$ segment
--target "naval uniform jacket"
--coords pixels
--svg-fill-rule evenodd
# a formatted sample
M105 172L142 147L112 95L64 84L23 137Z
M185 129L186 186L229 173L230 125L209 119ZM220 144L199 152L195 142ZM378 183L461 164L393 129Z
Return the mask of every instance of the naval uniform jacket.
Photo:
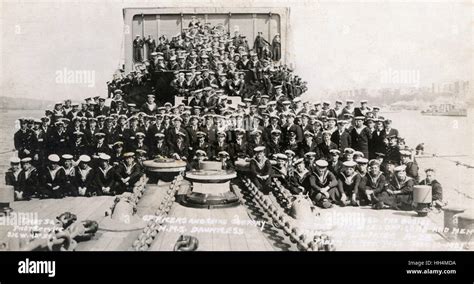
M162 157L169 157L170 155L170 150L167 144L163 141L159 144L158 145L158 140L151 148L151 157L161 156Z
M37 141L35 133L31 129L27 129L24 131L21 129L14 134L14 145L16 150L18 151L18 155L20 159L30 156L34 155L34 152L37 146ZM27 150L31 153L29 154L24 153L24 150Z
M369 173L366 174L366 183L365 190L373 190L376 197L378 195L384 191L387 182L385 177L383 173L379 171L379 175L373 176Z
M331 141L335 143L336 144L338 148L337 149L342 153L343 153L345 148L351 148L351 137L348 131L346 130L342 131L342 134L338 129L332 133L331 137Z
M8 185L13 186L13 187L15 191L19 191L19 178L20 174L22 171L21 169L16 172L12 172L14 171L10 168L5 174L5 184Z
M240 141L235 141L235 142L231 144L230 151L230 153L229 153L233 159L242 158L248 157L249 156L247 151L248 147L247 142L243 139Z
M253 157L250 161L249 170L250 168L250 174L254 176L253 177L257 178L257 175L264 176L268 175L269 177L272 173L272 167L271 163L269 159L267 159L262 163L257 162Z
M76 188L83 187L84 187L89 191L93 191L95 186L95 175L97 170L95 170L89 166L87 168L83 170L79 167L76 168L76 174L74 180L74 184Z
M21 170L21 171L18 178L18 185L19 191L21 191L28 194L31 194L38 191L39 181L39 174L36 168L32 167L29 171Z
M101 192L103 187L109 187L112 192L114 189L116 178L116 172L114 167L110 165L109 166L105 171L102 167L98 167L96 171L95 170L94 180L94 184Z
M338 176L340 172L343 167L343 165L341 161L339 160L337 160L335 164L333 161L328 161L328 170L332 172L335 176Z
M117 167L115 172L119 178L131 178L128 181L128 186L133 187L137 181L142 177L143 171L140 165L136 163L135 163L131 166L129 166L124 163L120 163ZM120 184L121 180L119 179Z
M338 175L338 188L340 193L346 193L350 198L349 194L358 194L359 184L361 181L361 176L356 172L354 172L352 176L347 176L342 172L341 171Z
M350 133L351 138L351 142L352 148L363 153L365 158L368 158L369 150L368 145L371 138L371 134L369 129L368 128L364 126L362 130L358 133L356 128L353 128Z
M306 184L308 184L307 179L312 175L310 171L306 171L302 174L300 175L297 171L293 171L293 173L289 176L288 181L289 187L288 189L294 194L300 194L300 193L304 194L308 193L309 189L309 188L303 186ZM300 186L304 188L303 191L300 187Z
M275 154L282 153L283 147L282 148L282 144L279 140L278 143L276 143L272 140L266 144L266 154L269 158L270 157Z
M66 172L65 174L64 168L60 167L53 171L47 167L43 170L43 171L41 175L41 184L46 190L56 192L62 192L67 181ZM57 186L59 186L60 187L56 189L52 189Z
M338 186L338 182L336 176L328 170L327 170L320 176L315 172L314 172L303 182L303 186L304 188L309 190L310 196L312 200L317 200L316 195L321 192L321 189L325 187L329 186L329 188L335 188Z
M331 155L330 152L330 150L337 149L338 147L336 144L330 141L329 140L329 144L325 144L327 143L323 141L322 143L318 144L318 150L319 158L323 158L327 160L329 160Z
M386 138L386 133L383 129L379 130L375 129L372 133L372 137L370 141L369 156L371 158L375 158L375 153L379 153L386 154L386 146L384 142L385 136Z

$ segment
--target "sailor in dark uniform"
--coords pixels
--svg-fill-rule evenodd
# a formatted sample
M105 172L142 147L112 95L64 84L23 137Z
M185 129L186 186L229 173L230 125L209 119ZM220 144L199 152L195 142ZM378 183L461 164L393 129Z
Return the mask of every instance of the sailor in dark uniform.
M18 190L15 194L15 200L26 200L31 197L36 196L40 193L39 186L39 174L36 168L32 164L32 160L29 156L25 158L21 159L21 163L22 169L18 177Z
M341 152L337 149L332 149L328 152L330 152L330 157L328 161L328 170L332 172L336 177L342 169L342 163L339 159Z
M169 157L170 155L170 151L168 146L166 142L165 141L165 135L162 133L156 133L153 145L151 152L152 157Z
M374 159L375 157L375 153L381 153L385 154L386 149L386 145L383 140L387 137L384 128L383 122L378 119L374 119L375 124L375 128L373 132L372 133L372 137L370 141L369 154L369 159Z
M323 142L321 142L318 146L318 153L320 158L322 159L329 160L330 158L330 150L334 149L338 149L338 147L335 143L331 141L331 132L326 130L322 132L323 136Z
M110 112L110 108L107 106L105 106L105 98L99 98L98 100L99 102L97 106L96 105L95 114L97 116L101 115L105 116L108 116Z
M20 119L20 128L14 135L14 144L15 148L18 152L18 155L20 159L27 157L33 157L35 149L37 148L37 140L34 131L28 128L28 119Z
M275 130L271 130L271 137L269 141L267 142L266 147L267 150L266 153L269 157L270 156L280 153L283 151L282 143L280 139L281 137L281 131L278 129L273 129Z
M123 161L117 166L116 173L118 177L116 192L118 194L125 192L132 192L135 184L140 179L143 174L143 169L136 163L135 158L135 154L132 152L128 152L123 154Z
M88 197L97 195L97 188L95 182L95 177L96 171L89 165L91 158L87 155L80 155L78 162L79 163L76 169L76 173L75 177L74 184L77 190L76 194L79 196L86 196Z
M184 133L184 132L179 131L176 135L176 141L170 145L170 152L171 156L178 160L182 160L185 161L188 159L189 153L189 146L186 141L186 136L188 135Z
M211 146L210 155L209 154L210 159L215 160L217 159L218 153L223 151L228 152L230 151L230 148L226 141L226 136L227 136L226 132L222 131L219 131L217 134L217 141Z
M400 152L401 160L401 164L406 166L406 172L407 176L412 178L415 182L415 184L418 184L420 178L419 177L419 172L418 174L419 169L417 163L411 159L412 155L411 151L407 150L401 150Z
M332 133L331 137L331 141L335 143L338 147L339 152L343 152L345 148L350 148L351 146L351 138L349 133L346 129L346 121L344 120L338 120L337 125L337 130Z
M314 140L314 134L308 130L304 132L304 141L301 143L300 148L300 152L299 156L302 157L303 157L305 153L310 152L316 152L318 151L317 146L318 146Z
M86 153L89 148L84 138L84 133L79 131L73 133L72 138L69 145L69 151L72 155L75 160L76 160L80 157L79 156L85 153Z
M69 154L63 154L61 158L62 158L63 162L63 167L65 174L65 179L63 193L64 191L65 196L77 196L77 188L75 183L76 179L76 169L73 164L73 155Z
M60 157L56 154L52 154L48 156L49 165L44 169L41 175L40 180L40 185L42 188L42 192L41 197L60 198L64 197L66 192L65 193L66 175L64 169L59 165Z
M27 197L25 196L27 195L23 196L23 191L20 191L19 181L19 177L21 172L20 160L21 161L18 157L14 157L10 159L10 167L5 174L5 184L13 187L15 198L15 200L20 200Z
M116 187L116 173L114 167L109 164L110 156L106 154L99 154L99 166L96 171L95 176L95 181L94 183L97 188L98 193L101 195L115 195Z
M173 126L168 129L165 133L166 140L171 149L176 143L177 139L180 135L179 133L185 134L183 138L185 143L188 145L190 140L188 136L188 133L185 128L182 127L182 123L183 119L179 116L175 116L172 121L173 122Z
M305 166L304 160L305 159L301 158L295 161L291 166L295 169L288 174L288 188L292 194L308 194L309 192L309 188L305 188L304 185L309 183L305 180L307 179L311 176L311 172L307 170Z
M94 141L96 142L90 146L90 151L91 155L96 156L100 153L110 154L111 150L105 141L105 134L101 132L99 132L94 135L95 137Z
M336 196L337 189L338 183L336 177L327 169L328 163L324 160L317 160L315 163L316 168L312 175L304 181L303 187L309 189L309 193L310 197L317 206L324 208L328 208L332 207L331 201L333 202L337 201Z
M110 162L111 165L115 166L119 165L122 161L123 155L125 151L124 144L124 142L120 141L118 141L113 144L111 155Z
M390 119L385 119L384 123L385 135L386 137L395 136L399 137L400 136L398 130L393 128L392 127L392 120Z
M271 181L270 177L272 174L272 166L270 160L265 157L265 146L258 146L253 149L253 151L255 154L254 158L251 159L249 167L252 178L251 179L255 186L265 194L269 194L271 190Z
M137 132L135 135L136 139L135 143L131 145L130 150L130 151L134 152L139 149L144 151L149 152L149 148L148 147L145 143L145 134L142 132Z
M197 132L199 132L199 117L196 115L191 115L189 118L189 126L186 127L186 131L188 132L188 136L190 137L190 144L193 145L197 142Z
M435 178L435 174L436 174L435 170L431 168L428 168L425 170L426 178L421 181L419 185L428 185L432 187L432 206L436 207L437 208L441 208L445 206L446 204L443 200L443 189L441 185Z
M255 156L254 149L259 146L264 146L265 142L264 142L262 138L262 134L261 130L258 130L258 129L251 132L250 133L250 138L248 143L247 144L247 154L251 157ZM265 152L266 150L266 148L264 147Z
M361 176L355 170L357 163L353 161L347 161L343 163L343 170L339 173L338 178L338 190L335 196L338 200L340 205L344 206L348 205L355 206L359 206L359 185L361 180Z
M386 155L386 160L388 161L392 161L399 165L401 161L400 151L398 145L398 137L394 135L388 137L387 136L389 143L386 147L385 153Z
M118 135L114 126L114 118L110 116L106 118L105 126L103 130L102 131L105 135L106 139L105 141L108 146L109 144L109 147L112 147L113 144L119 140L119 139Z
M351 130L350 134L351 138L351 147L358 151L362 152L364 154L364 158L369 156L369 150L368 145L369 141L371 138L371 134L369 130L363 123L365 118L361 116L357 116L356 118L355 116L355 127Z
M148 115L155 115L157 111L157 105L155 102L155 95L151 94L150 94L148 96L147 94L147 99L146 103L143 104L140 110Z
M384 174L380 170L380 163L376 160L371 160L369 163L369 168L368 172L366 176L365 189L360 191L360 198L361 202L365 202L371 204L374 209L384 209L384 203L378 198L384 191L386 187L386 180Z
M236 160L239 158L242 159L249 157L247 150L248 148L247 142L245 140L245 130L242 128L238 128L234 130L235 136L235 140L231 145L230 155Z
M398 210L413 210L412 204L413 196L413 187L415 184L414 180L406 175L406 165L401 165L394 168L395 173L394 178L390 179L386 190L377 198L386 205L393 209Z
M65 149L67 149L69 143L68 138L65 127L64 122L58 120L55 124L55 129L51 131L51 132L48 138L48 153L54 153L63 154Z
M301 153L299 146L301 146L300 145L296 139L297 135L295 131L289 131L288 134L288 140L285 146L285 150L291 150L298 155ZM301 157L300 155L299 157Z

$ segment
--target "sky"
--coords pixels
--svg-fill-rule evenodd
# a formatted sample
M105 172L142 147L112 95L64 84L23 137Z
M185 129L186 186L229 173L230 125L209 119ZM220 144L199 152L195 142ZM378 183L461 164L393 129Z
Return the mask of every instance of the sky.
M251 1L246 0L164 1L19 1L7 0L0 2L1 21L0 58L1 96L34 98L43 100L78 99L98 95L105 95L107 81L111 79L113 73L120 65L122 57L123 25L122 8L127 7L152 7L158 5L165 7L243 6L248 7L290 7L290 50L296 73L308 82L309 91L305 96L320 98L324 91L357 88L376 88L418 85L430 87L432 82L449 82L457 80L472 80L473 66L472 2L466 1L312 1L307 0ZM95 81L77 81L73 83L60 76L70 71L86 71ZM414 74L407 82L399 82L397 76L403 73Z

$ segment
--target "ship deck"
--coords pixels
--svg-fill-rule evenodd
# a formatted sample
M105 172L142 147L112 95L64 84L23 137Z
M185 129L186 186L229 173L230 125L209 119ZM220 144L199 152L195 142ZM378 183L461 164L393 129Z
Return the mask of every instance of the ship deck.
M198 251L292 251L297 250L296 246L282 230L274 226L270 217L254 202L250 196L242 192L242 185L232 184L233 189L241 199L241 205L231 208L207 209L187 208L175 201L168 216L175 218L164 223L148 250L157 251L171 251L180 235L194 235L199 241ZM433 213L424 218L417 217L416 213L390 210L373 210L368 207L340 207L336 206L330 209L320 210L320 216L315 218L315 222L326 225L324 233L332 238L337 251L373 250L417 250L461 250L434 230L443 228L443 213ZM49 199L12 202L11 207L17 212L37 212L40 219L52 219L66 211L76 214L79 220L94 220L100 223L105 217L105 212L113 203L114 197L110 196L88 197L69 197L62 199ZM113 232L99 229L92 240L78 243L76 251L124 251L130 249L142 230L127 232ZM161 182L157 184L148 184L143 196L138 203L137 214L141 217L154 214L169 187L169 183ZM2 238L7 234L3 225L0 234ZM276 199L269 194L273 204L277 205ZM177 195L185 193L182 188Z

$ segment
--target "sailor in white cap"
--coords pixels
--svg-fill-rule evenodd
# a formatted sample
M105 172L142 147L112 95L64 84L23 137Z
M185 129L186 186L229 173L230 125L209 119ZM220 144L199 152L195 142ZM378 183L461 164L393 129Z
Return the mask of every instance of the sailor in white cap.
M407 176L413 178L416 184L419 182L419 168L416 162L412 160L412 151L408 150L400 150L401 164L406 166L406 170Z
M338 191L335 197L339 199L339 204L342 206L350 205L353 206L359 206L359 202L358 198L359 194L359 186L361 179L361 177L355 170L357 163L353 161L345 161L343 164L343 168L337 177L338 177Z
M32 164L32 157L25 157L20 160L20 162L22 169L18 177L19 186L17 191L15 193L15 198L19 200L26 200L37 195L41 196L40 179L39 174L37 169ZM16 159L12 161L16 163Z
M369 142L372 138L372 134L370 130L364 125L365 117L363 116L356 116L354 120L355 120L355 127L350 131L351 143L351 147L355 149L357 151L359 151L363 153L364 157L369 157Z
M228 152L229 152L230 147L229 146L226 142L227 135L225 131L218 131L217 134L217 141L212 145L211 150L211 158L217 160L218 156L219 153L223 151Z
M225 170L230 170L234 168L234 166L230 157L230 154L226 151L221 151L217 153L217 155L216 160L222 163L222 169Z
M309 187L304 187L309 184L309 177L311 176L311 172L305 167L304 158L300 158L295 160L293 164L294 170L292 170L292 174L288 176L288 184L287 188L294 194L309 194Z
M117 186L115 190L118 195L124 192L132 192L134 186L143 175L143 170L141 166L136 162L135 157L135 152L127 152L123 154L123 162L117 166L116 171L118 177Z
M314 203L320 207L324 208L328 208L332 207L332 202L336 201L335 194L336 196L338 183L336 177L327 169L328 165L327 161L323 160L317 160L315 163L315 169L313 173L308 179L308 180L304 185L305 188L309 189L310 196Z
M270 132L270 136L266 145L267 149L268 149L267 153L268 155L272 155L280 153L283 151L283 146L281 140L281 130L277 129L272 129Z
M360 205L371 204L374 209L384 209L384 203L379 200L379 196L384 192L386 184L386 179L380 169L380 163L376 160L370 160L368 164L369 165L368 172L363 185L360 189L359 195Z
M334 149L338 149L338 145L331 141L332 132L325 130L322 133L322 142L317 145L319 146L317 146L320 157L329 160L331 156L330 154L330 150Z
M351 146L351 138L349 133L346 129L346 127L347 121L341 119L337 121L337 130L332 133L331 137L331 141L335 143L337 145L337 149L341 152L343 152L345 148L347 148Z
M248 158L248 147L249 147L245 137L246 131L242 128L237 128L234 130L235 140L231 145L230 148L230 152L234 159L243 159Z
M45 170L41 176L40 180L41 180L42 193L41 197L60 198L64 197L65 192L64 191L64 186L66 181L66 177L64 169L60 166L59 161L60 163L60 157L56 154L52 154L48 156L49 163Z
M77 172L75 166L75 162L73 159L73 155L69 154L63 154L61 157L64 171L65 173L65 179L63 193L67 196L76 196L77 194L76 179Z
M14 157L10 158L10 167L5 173L5 184L13 187L15 194L19 196L18 200L22 200L24 198L26 199L28 196L28 194L24 195L22 189L20 192L20 186L19 179L21 171L21 168L20 163L21 159L17 157ZM0 201L0 208L2 208L2 204ZM16 197L15 200L17 200Z
M366 116L369 112L370 110L367 105L368 101L364 99L360 101L360 107L355 108L354 111L354 115L357 116Z
M95 181L97 188L98 193L101 195L103 194L108 195L114 195L115 191L115 187L116 179L115 181L116 173L114 169L110 164L111 157L107 154L103 153L99 153L98 158L99 156L99 166L96 172L96 176Z
M389 205L392 209L401 210L413 210L412 204L413 196L413 186L415 185L415 181L411 178L407 176L406 171L406 165L402 165L394 168L395 178L390 179L387 190L386 191L387 195L383 196L382 200L384 204Z
M353 106L354 100L351 99L347 99L346 101L346 105L342 110L342 115L348 114L353 115L354 115L354 108Z
M265 146L258 146L253 149L254 157L251 159L249 167L252 178L251 179L255 186L265 194L269 194L271 190L271 180L270 178L272 174L272 166L270 160L266 158L265 153Z
M77 187L76 195L81 196L93 196L97 195L97 189L95 185L95 171L89 164L91 160L90 156L86 155L81 155L78 160L79 165L78 165L75 179L75 183Z
M175 139L177 139L175 141L171 142L170 152L172 157L176 159L177 160L181 160L186 161L188 156L189 156L189 146L186 141L187 134L185 132L179 131L180 132L176 133Z
M342 163L340 160L341 152L337 149L331 149L330 152L330 158L328 161L328 170L330 171L337 177L342 168Z

